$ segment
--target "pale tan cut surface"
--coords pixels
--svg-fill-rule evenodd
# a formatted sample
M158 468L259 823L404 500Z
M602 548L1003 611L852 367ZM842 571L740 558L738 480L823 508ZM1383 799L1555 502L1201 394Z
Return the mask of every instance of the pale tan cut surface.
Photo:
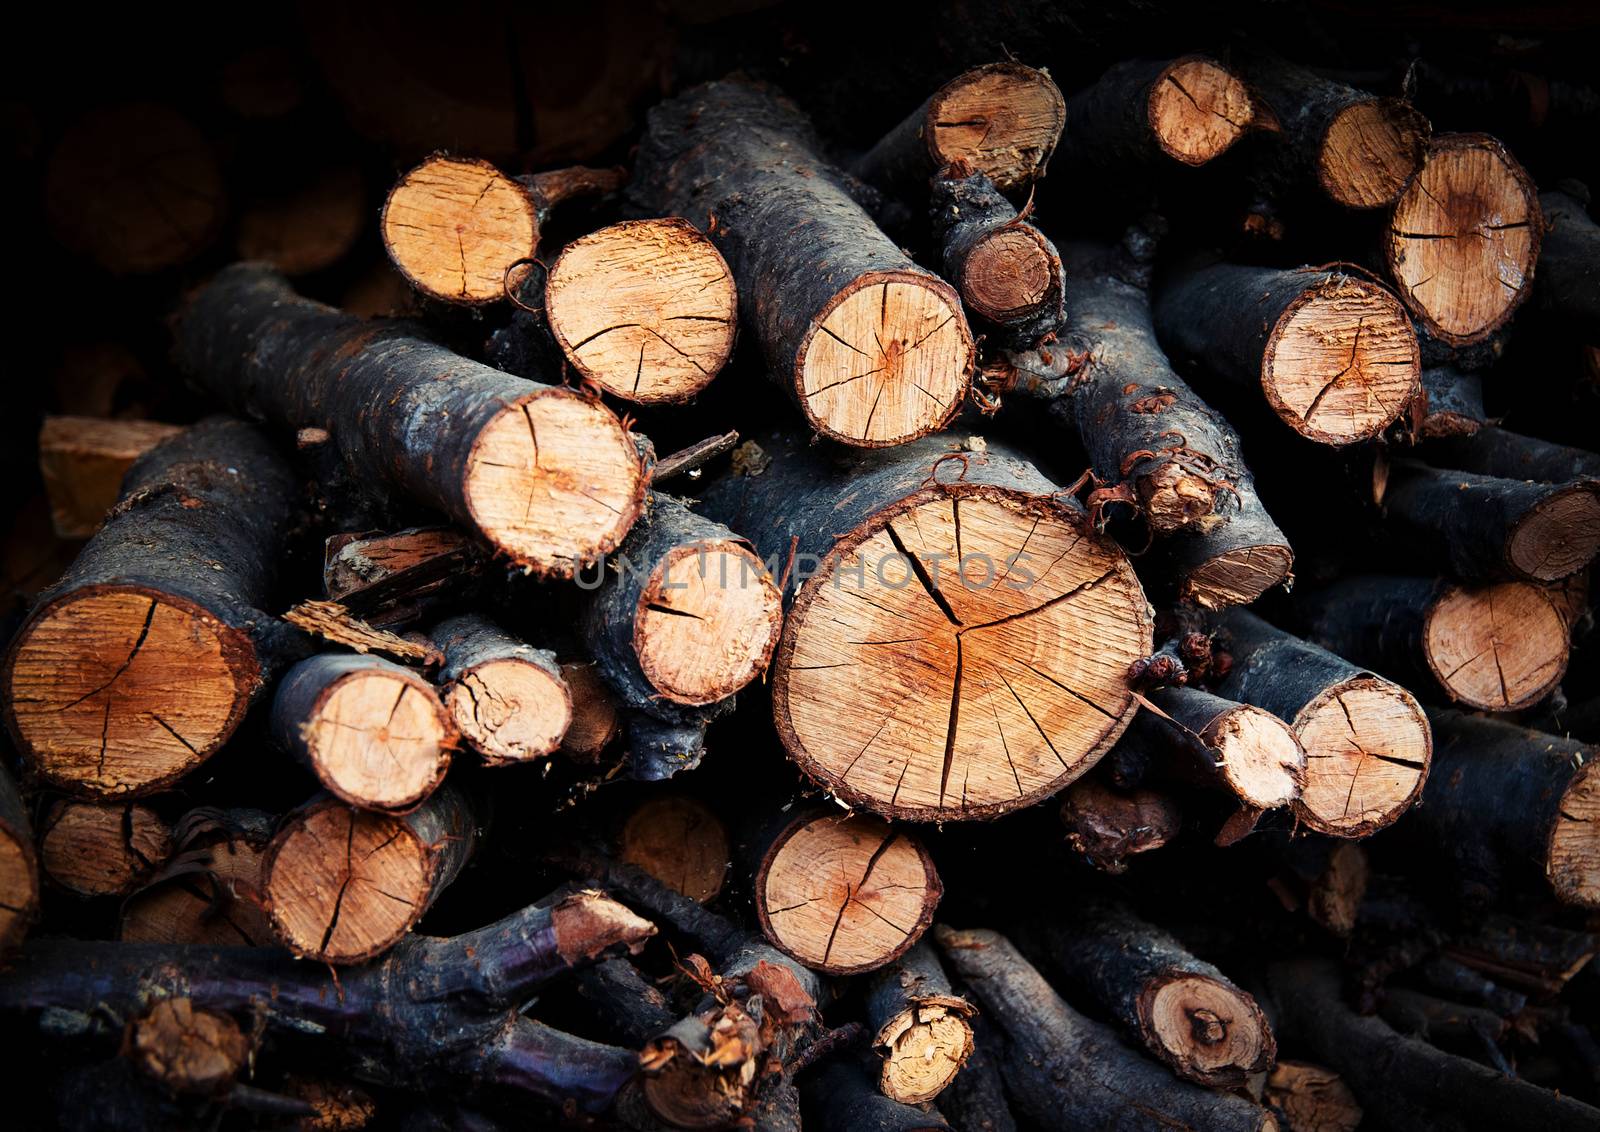
M1306 783L1295 812L1313 830L1335 836L1363 836L1391 822L1417 798L1425 780L1432 753L1431 732L1422 711L1408 691L1380 678L1363 675L1339 683L1302 709L1293 724L1307 757Z
M1519 710L1535 703L1560 681L1569 659L1569 635L1566 619L1541 587L1519 581L1472 587L1453 586L1429 608L1423 625L1423 652L1434 675L1456 701L1487 711Z
M732 274L714 244L681 218L626 222L601 229L569 244L552 267L546 287L546 310L550 326L568 359L587 378L618 397L643 403L682 401L699 392L723 369L732 353L737 325L737 294Z
M559 747L573 716L572 699L564 682L541 666L511 657L486 662L472 668L447 690L444 698L459 733L490 762L516 762L548 755Z
M998 321L1033 311L1055 290L1059 280L1053 259L1036 229L1024 227L1001 230L983 240L969 255L963 267L960 289L965 302L980 315Z
M871 816L819 817L797 829L770 853L758 878L761 920L773 944L805 965L834 974L867 971L882 965L912 947L929 925L941 891L928 859L915 838Z
M480 305L505 298L505 273L513 263L534 255L540 231L535 206L527 191L488 162L434 155L406 174L389 193L381 218L382 236L393 263L412 285L429 296L453 303Z
M923 820L991 816L1031 803L1058 790L1087 769L1125 727L1134 706L1127 683L1128 665L1151 651L1151 624L1144 595L1126 559L1113 542L1084 532L1063 512L1037 497L986 488L925 490L885 511L838 544L798 596L789 617L774 683L774 718L801 767L844 800L894 816ZM968 571L960 577L954 564L968 555ZM929 584L918 577L907 556L914 556Z
M1322 1067L1306 1063L1280 1060L1267 1080L1266 1099L1283 1112L1291 1132L1356 1132L1362 1121L1363 1111L1354 1096L1336 1072Z
M1263 358L1262 387L1275 412L1297 432L1321 443L1343 445L1370 438L1392 423L1416 395L1421 373L1419 344L1403 306L1388 291L1374 284L1337 273L1290 304L1274 327Z
M979 68L950 82L936 94L929 108L928 146L935 165L942 167L959 161L984 174L1002 191L1024 185L1037 177L1056 146L1065 122L1065 103L1062 94L1046 73L1015 64Z
M877 1034L873 1042L881 1057L880 1092L904 1104L919 1104L933 1099L951 1082L974 1050L973 1033L968 1020L978 1011L962 998L939 995L918 999L914 1005L891 1018Z
M766 669L782 624L782 598L761 560L745 546L728 540L706 540L672 549L656 567L641 595L634 625L634 648L642 671L653 687L667 699L683 704L705 704L724 699Z
M152 872L168 858L173 848L169 830L159 816L145 806L104 806L69 801L58 804L48 820L40 844L40 859L45 870L55 882L72 891L89 896L121 894L130 890L140 878Z
M405 810L425 798L447 772L456 733L433 689L411 674L375 669L354 671L342 677L323 693L301 733L314 770L326 788L351 804L380 809Z
M1148 100L1148 118L1156 141L1168 155L1189 166L1203 165L1226 151L1253 125L1256 111L1246 86L1227 68L1211 59L1191 58L1178 61L1151 85Z
M186 876L169 881L135 895L125 906L118 938L122 941L220 946L268 946L272 941L272 932L261 903L261 886L264 854L242 838L207 846L209 876Z
M268 854L264 887L275 933L296 954L334 963L359 961L393 946L420 916L433 880L432 853L400 819L329 803L315 809L277 836Z
M239 259L268 261L290 276L310 273L333 265L355 245L368 219L368 206L359 169L351 165L328 170L310 183L285 196L263 200L247 210L240 219L237 243Z
M1518 523L1510 538L1507 554L1515 568L1538 580L1551 581L1563 578L1588 565L1600 549L1600 493L1590 484L1574 484L1542 502Z
M1408 103L1399 99L1375 98L1350 105L1337 114L1324 137L1318 159L1318 175L1323 186L1333 200L1350 208L1374 208L1392 204L1421 164L1429 130L1428 120Z
M887 446L913 439L942 425L958 407L968 387L975 346L954 290L933 278L908 272L903 274L876 273L860 277L831 301L797 358L799 394L808 419L821 432L842 442L866 446Z
M168 595L156 596L134 589L101 587L73 592L40 612L26 628L9 664L7 693L16 729L33 753L38 773L58 787L105 796L147 791L180 776L222 743L242 717L254 685L253 647L244 634L230 631L205 612Z
M1143 1026L1177 1062L1193 1072L1207 1076L1231 1070L1255 1071L1267 1052L1267 1037L1258 1021L1258 1010L1243 993L1205 976L1180 976L1161 983L1154 993L1142 995L1138 1004Z
M1152 532L1159 534L1169 533L1193 526L1204 526L1207 518L1214 513L1217 486L1207 475L1173 461L1159 463L1150 474L1138 476L1134 484Z
M1256 547L1245 547L1220 554L1192 572L1182 585L1183 598L1209 610L1217 610L1236 605L1248 605L1272 587L1284 581L1289 575L1293 562L1292 552L1282 544Z
M64 538L86 538L94 533L119 498L122 478L136 459L155 444L183 430L178 426L149 421L101 419L71 416L46 416L39 435L39 461L41 474L50 500L52 521L57 534Z
M1214 748L1221 774L1241 800L1259 809L1270 809L1286 805L1298 795L1305 775L1306 756L1289 725L1262 709L1242 705L1240 710L1229 712L1218 723L1207 729L1206 738Z
M39 881L30 846L11 834L8 829L0 829L0 948L7 948L19 941L31 922L38 904Z
M729 864L729 844L725 826L709 808L695 799L677 794L646 801L630 815L620 836L619 857L623 862L637 866L670 888L702 904L720 893Z
M1499 142L1482 135L1453 135L1437 140L1395 206L1385 244L1389 266L1402 298L1432 331L1449 344L1465 344L1482 338L1502 323L1528 290L1537 257L1542 223L1534 189L1526 174Z
M1562 797L1555 823L1551 831L1547 859L1547 873L1557 897L1564 902L1590 908L1600 908L1600 771L1592 760L1577 771Z
M639 513L646 484L635 444L614 413L567 390L550 389L530 394L502 410L479 435L471 455L464 488L467 505L479 529L514 562L540 573L567 576L577 567L615 549Z
M561 750L568 757L580 762L592 762L605 747L621 733L621 721L615 699L592 663L566 663L561 666L562 677L571 695L572 719L562 739Z
M194 1008L189 998L159 1000L131 1026L129 1037L130 1055L142 1071L175 1093L212 1095L229 1090L252 1052L252 1044L230 1016Z

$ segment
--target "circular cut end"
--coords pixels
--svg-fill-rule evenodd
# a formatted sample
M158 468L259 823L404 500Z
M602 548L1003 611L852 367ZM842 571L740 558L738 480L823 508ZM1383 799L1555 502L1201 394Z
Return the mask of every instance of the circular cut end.
M1350 105L1337 114L1325 134L1318 158L1318 175L1323 188L1336 203L1356 209L1375 208L1392 204L1421 165L1430 129L1428 119L1403 99L1373 98Z
M707 540L674 548L659 562L642 591L634 622L634 647L642 672L660 695L674 702L691 705L711 704L731 696L767 667L782 624L782 598L760 559L744 545L727 540Z
M1245 84L1224 65L1206 58L1189 58L1175 62L1151 85L1148 97L1148 119L1155 141L1166 154L1187 165L1198 166L1209 162L1230 148L1254 122L1255 108Z
M133 586L94 586L71 591L38 611L20 634L6 671L6 693L13 730L41 778L65 790L97 796L148 793L177 779L218 749L236 728L260 679L254 647L246 633L231 629L203 609L183 599Z
M572 703L572 719L562 739L561 750L569 757L581 762L593 762L604 748L621 733L621 720L613 694L598 673L594 664L587 662L561 664L562 678L568 689Z
M273 942L272 931L261 908L260 888L264 853L240 837L207 846L209 875L178 877L137 894L125 905L118 938L123 942L181 944L227 947L267 946Z
M879 1086L884 1095L905 1104L920 1104L934 1099L952 1081L973 1051L974 1045L970 1017L977 1011L963 999L936 995L922 1000L890 1019L879 1032L874 1043L882 1059Z
M697 800L682 796L670 796L649 801L637 808L626 821L620 838L619 855L623 862L637 866L668 887L702 904L721 892L729 862L729 845L725 826L709 808Z
M1307 757L1306 783L1295 809L1298 816L1315 831L1338 837L1363 837L1393 822L1420 794L1431 761L1432 737L1426 718L1413 697L1403 688L1374 676L1360 675L1335 684L1300 711L1293 726Z
M294 954L333 964L353 963L375 956L397 943L422 914L433 882L433 858L430 850L401 819L329 802L314 806L280 832L268 848L263 887L275 934Z
M605 228L570 243L557 260L547 280L545 306L551 330L576 369L595 384L622 399L643 403L684 401L701 391L725 366L733 350L737 320L737 300L734 280L724 259L707 238L681 218L627 222Z
M1059 291L1059 262L1038 230L1028 226L999 229L985 236L967 256L962 269L960 290L965 303L983 318L1002 323L1026 317L1044 307Z
M559 747L573 718L572 698L563 679L537 663L510 657L486 661L469 669L445 693L445 704L459 733L490 763L513 763L548 755Z
M21 941L32 922L39 898L39 878L32 845L8 826L0 823L0 954Z
M897 958L917 942L930 923L943 889L929 857L919 840L871 816L825 816L800 819L782 832L764 857L756 877L757 911L764 932L774 945L803 964L823 973L843 975L872 970Z
M1563 794L1551 832L1547 860L1547 873L1557 898L1566 903L1589 908L1600 908L1600 771L1592 760L1577 771Z
M959 162L985 175L1002 191L1025 185L1040 176L1061 135L1065 120L1065 101L1059 89L1045 72L1015 64L998 64L970 70L943 86L930 102L926 137L935 168Z
M46 873L59 885L83 896L117 895L128 892L166 860L173 848L168 827L155 813L142 805L103 806L74 802L59 803L47 821L40 845L40 859Z
M1600 549L1600 493L1592 484L1580 483L1555 490L1522 518L1511 533L1507 551L1511 564L1526 577L1540 581L1554 581L1568 576L1588 565Z
M1152 1038L1164 1057L1182 1076L1211 1085L1241 1081L1245 1075L1266 1069L1275 1055L1275 1042L1256 1001L1239 989L1209 976L1170 974L1147 986L1138 1000L1141 1028Z
M1310 286L1287 307L1274 328L1263 358L1262 383L1267 399L1280 418L1305 437L1327 444L1344 445L1371 438L1392 423L1414 398L1421 378L1420 351L1414 331L1402 305L1385 288L1335 272Z
M1152 652L1149 610L1133 570L1116 544L1087 530L1081 518L1038 496L974 484L924 489L886 508L837 542L796 598L784 629L773 683L774 713L780 735L802 769L842 799L892 817L925 820L990 817L1032 804L1064 787L1090 767L1126 727L1136 706L1126 680L1130 663Z
M464 488L466 505L478 530L514 563L544 575L570 577L576 568L614 550L641 511L646 483L637 448L617 417L603 406L564 389L543 389L505 407L482 429L469 456Z
M1455 701L1486 711L1513 711L1532 706L1556 686L1567 668L1569 637L1566 620L1541 587L1517 581L1474 587L1452 586L1428 608L1423 627L1423 652L1436 679Z
M1527 294L1538 254L1543 225L1534 186L1522 168L1497 140L1483 135L1452 135L1435 140L1418 172L1402 192L1394 208L1386 241L1388 264L1402 298L1430 330L1448 344L1459 345L1479 341L1501 325Z
M534 255L540 229L532 198L522 186L486 161L434 155L403 176L389 193L381 217L382 236L392 262L413 287L432 298L455 304L481 305L505 298L505 273L514 262Z
M367 808L401 811L414 807L436 788L448 769L456 734L432 686L406 671L390 669L366 669L347 673L324 690L301 732L309 763L327 790L351 804Z
M1210 559L1189 573L1181 586L1181 599L1209 610L1218 610L1237 605L1248 605L1272 587L1283 582L1289 577L1293 562L1292 550L1280 543L1235 548Z
M894 446L938 429L955 413L968 389L975 347L957 296L949 286L924 272L868 273L852 281L822 309L800 349L795 365L800 403L810 423L823 434L847 444L868 447Z
M1289 725L1270 713L1247 705L1241 705L1238 709L1228 712L1208 728L1205 737L1218 759L1220 772L1240 800L1257 809L1266 810L1288 805L1299 794L1305 773L1306 756Z
M188 998L161 1000L133 1024L131 1036L132 1055L142 1072L177 1093L212 1095L229 1090L247 1060L252 1047L236 1022L227 1015L196 1009Z

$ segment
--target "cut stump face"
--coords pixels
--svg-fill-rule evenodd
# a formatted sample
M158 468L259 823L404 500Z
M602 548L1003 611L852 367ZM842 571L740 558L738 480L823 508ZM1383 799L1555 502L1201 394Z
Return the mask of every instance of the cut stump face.
M1567 665L1569 638L1566 620L1541 587L1519 581L1476 587L1452 587L1429 608L1423 627L1423 652L1434 675L1454 700L1487 711L1519 710L1540 700L1561 678Z
M1199 166L1211 161L1232 146L1254 122L1255 108L1245 84L1227 68L1209 59L1191 58L1175 62L1151 85L1148 97L1148 116L1154 136L1163 151L1184 165Z
M432 687L412 673L394 668L351 671L326 688L301 730L306 752L318 777L329 790L354 805L402 812L423 800L437 785L448 768L457 733Z
M1361 675L1337 683L1302 708L1292 723L1307 756L1305 787L1294 809L1310 828L1331 836L1360 837L1389 824L1421 793L1431 759L1433 739L1425 716L1413 696L1397 685L1373 676Z
M1600 773L1597 762L1589 762L1574 775L1563 795L1550 836L1546 871L1555 892L1563 902L1587 908L1600 908Z
M1364 209L1392 204L1421 163L1430 128L1426 117L1402 99L1374 98L1348 105L1335 116L1324 137L1318 160L1318 175L1323 186L1333 200L1346 207Z
M937 168L959 162L985 175L1003 192L1035 180L1058 142L1065 120L1065 102L1054 82L1043 72L1015 64L1000 64L972 70L949 83L936 94L929 109L927 132L928 148Z
M406 174L390 192L381 217L382 236L394 265L421 293L448 303L482 305L505 298L505 274L514 262L534 255L539 233L536 209L528 191L488 162L434 155Z

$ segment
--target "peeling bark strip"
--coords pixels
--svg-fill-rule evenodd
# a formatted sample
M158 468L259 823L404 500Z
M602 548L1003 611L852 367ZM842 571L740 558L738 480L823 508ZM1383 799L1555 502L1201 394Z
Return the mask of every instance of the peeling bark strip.
M1499 141L1484 134L1446 134L1433 139L1422 166L1396 201L1384 243L1388 268L1400 297L1429 331L1447 345L1460 346L1481 341L1503 325L1530 292L1544 229L1537 192L1525 171Z
M297 955L332 964L358 963L387 951L405 935L458 873L473 850L476 834L471 813L461 792L449 787L435 791L421 806L402 816L355 810L331 798L313 801L285 820L270 844L263 866L263 894L277 939Z
M731 79L692 89L650 110L630 192L637 205L648 214L681 216L705 228L730 265L739 288L740 308L764 351L770 373L796 400L814 429L844 443L874 448L899 444L938 429L952 417L966 395L974 357L974 343L953 288L908 260L851 196L856 184L817 155L822 149L810 123L793 104L769 87Z
M1600 227L1587 213L1587 193L1582 200L1562 190L1540 193L1539 202L1545 228L1538 258L1539 271L1535 288L1535 299L1540 309L1555 315L1589 342L1600 341Z
M1305 786L1294 807L1296 815L1315 831L1339 837L1364 837L1394 822L1420 796L1433 750L1427 719L1411 693L1316 646L1286 634L1244 610L1230 610L1219 621L1231 638L1232 668L1216 689L1223 696L1261 707L1291 724L1307 756Z
M44 821L40 838L40 859L45 873L56 884L82 897L123 895L141 886L167 859L174 850L170 831L160 816L146 806L133 803L105 805L65 800L56 803Z
M1228 66L1203 56L1188 56L1169 61L1119 63L1067 101L1062 164L1079 177L1093 170L1108 176L1133 176L1138 170L1172 161L1191 167L1203 165L1222 154L1257 124L1258 110L1245 85Z
M1435 767L1416 815L1406 823L1421 855L1438 860L1475 907L1504 893L1525 891L1529 879L1548 884L1558 900L1581 907L1600 908L1600 775L1592 746L1499 721L1448 710L1431 710L1429 716L1437 742Z
M173 782L211 756L234 733L288 630L261 610L270 603L274 576L288 536L299 486L284 462L255 428L216 416L154 447L129 470L122 501L58 583L41 594L27 623L18 632L1 675L7 724L31 770L56 787L87 796L126 796L149 793Z
M300 759L331 793L354 807L403 813L426 799L443 780L460 733L432 685L416 673L379 657L347 654L321 654L297 663L282 679L273 700L271 722L277 743Z
M635 442L610 411L565 389L534 385L455 355L421 337L407 324L360 320L296 295L281 277L260 265L243 264L226 269L193 295L176 324L178 363L210 395L285 429L327 428L353 477L386 485L452 516L516 565L561 578L615 548L641 509L646 480Z
M1259 387L1272 411L1296 433L1321 443L1340 446L1374 437L1395 420L1417 395L1421 370L1419 345L1406 313L1390 292L1374 283L1337 270L1267 268L1218 263L1175 270L1157 287L1153 299L1154 324L1163 346L1176 363L1224 380L1246 393Z
M1052 967L1085 992L1130 1035L1182 1078L1213 1088L1239 1087L1249 1075L1271 1069L1277 1047L1268 1020L1254 999L1229 980L1220 970L1190 954L1174 937L1118 905L1091 901L1074 907L1069 916L1052 920L1040 935L1039 945Z
M891 197L919 203L927 192L929 178L939 170L958 162L986 178L1002 191L1018 190L1041 178L1063 130L1067 109L1061 93L1046 71L1008 62L991 64L966 71L945 84L887 134L852 166L851 172Z
M801 1094L808 1125L829 1132L951 1132L951 1126L937 1110L926 1110L897 1100L878 1091L860 1065L845 1056L833 1060L807 1077Z
M822 810L802 813L782 828L762 852L754 878L757 917L764 934L775 946L815 971L838 976L874 970L908 952L931 922L944 890L929 854L919 839L874 817Z
M1004 936L987 930L957 931L939 924L934 930L938 944L963 983L976 995L986 1017L1007 1035L1004 1052L998 1054L1007 1089L1018 1110L1050 1132L1090 1128L1186 1128L1220 1132L1277 1132L1276 1120L1262 1108L1228 1093L1210 1091L1184 1081L1122 1043L1113 1029L1074 1012Z
M0 955L5 955L24 938L37 914L40 888L39 867L26 808L6 767L0 764Z
M1308 623L1307 639L1355 663L1365 665L1415 690L1437 688L1442 698L1486 711L1514 711L1533 706L1557 686L1566 670L1570 646L1567 616L1546 588L1521 581L1466 586L1435 579L1378 575L1347 577L1325 588L1295 593L1296 603Z
M1081 509L1021 456L991 440L983 452L952 452L944 439L930 438L891 452L838 455L775 439L768 450L772 464L761 476L730 475L706 493L704 509L747 535L769 561L788 562L792 601L772 670L773 710L780 738L800 769L843 800L893 818L930 821L994 817L1048 797L1091 767L1127 725L1136 707L1127 680L1128 666L1151 649L1151 619L1142 591L1122 550L1093 531Z
M262 861L274 831L275 817L260 811L196 809L181 817L173 829L177 855L183 860L164 870L156 882L131 897L123 906L118 938L127 943L191 944L220 947L265 946L273 941L262 897Z
M963 998L955 995L934 948L925 940L875 973L867 988L866 1012L874 1049L882 1061L877 1088L887 1097L905 1104L921 1104L936 1098L958 1075L975 1048L971 1021L977 1010Z
M458 732L491 766L508 765L548 755L559 747L573 718L573 701L554 652L523 643L480 614L466 614L440 622L431 632L431 639L444 655L444 664L437 677L445 705Z

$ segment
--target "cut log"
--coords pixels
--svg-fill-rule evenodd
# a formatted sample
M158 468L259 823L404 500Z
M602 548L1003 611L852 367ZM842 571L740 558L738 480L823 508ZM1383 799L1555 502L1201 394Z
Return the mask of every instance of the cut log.
M551 268L544 290L544 316L562 351L579 374L607 392L630 402L680 404L703 390L727 364L734 347L738 310L734 279L717 247L689 221L670 218L624 222L583 236L566 246Z
M1307 639L1352 662L1369 667L1418 691L1437 689L1437 697L1487 711L1517 711L1533 706L1556 688L1566 670L1570 644L1567 617L1546 588L1519 581L1467 586L1433 579L1384 575L1353 575L1320 589L1295 593L1296 605L1307 623Z
M1555 483L1575 481L1600 481L1600 455L1585 449L1566 446L1512 432L1497 426L1481 428L1471 435L1429 444L1425 450L1429 462L1437 466L1507 479Z
M297 955L332 964L358 963L386 952L412 928L442 890L452 882L472 852L477 831L464 797L452 787L436 791L420 807L403 816L357 811L332 798L316 799L285 819L268 848L263 865L263 894L277 939Z
M974 1049L963 1067L937 1101L940 1111L959 1132L1018 1132L1004 1087L998 1058L1003 1048L1003 1040L997 1031L980 1016L974 1023Z
M1077 177L1091 173L1127 177L1170 160L1194 168L1217 158L1257 124L1258 108L1241 78L1223 63L1201 56L1187 56L1169 61L1119 63L1067 101L1062 163Z
M809 1076L802 1091L802 1099L807 1115L806 1126L822 1129L826 1132L951 1132L950 1125L937 1110L925 1109L901 1102L880 1092L859 1065L844 1057L829 1062Z
M40 860L45 873L57 884L78 895L90 897L124 895L137 888L165 863L174 848L168 824L150 808L138 804L102 805L66 800L56 803L44 821L40 838Z
M181 997L158 1000L146 1013L132 1021L128 1038L131 1058L141 1071L173 1093L221 1096L231 1089L253 1051L249 1040L232 1017L227 1014L196 1008L190 999Z
M1354 1095L1336 1072L1317 1065L1298 1061L1280 1060L1267 1079L1264 1101L1280 1115L1285 1132L1356 1132L1364 1113Z
M780 738L799 768L841 799L893 818L924 820L993 817L1046 798L1086 771L1118 737L1136 708L1128 683L1128 665L1151 650L1151 622L1143 593L1121 549L1091 530L1085 514L1017 453L990 440L983 451L952 453L946 440L931 438L890 452L831 457L792 442L773 442L770 467L760 475L731 475L706 493L706 512L746 534L770 562L791 564L794 593L772 670L773 711ZM1057 646L1063 638L1080 644L1066 653Z
M941 428L966 397L974 356L974 343L953 288L917 266L884 235L851 196L852 181L817 155L822 148L810 124L794 105L766 86L727 80L692 89L652 109L639 151L631 196L646 214L680 216L705 229L725 256L738 285L740 309L763 349L769 373L797 402L814 429L843 443L871 447L899 444Z
M561 664L561 676L570 693L572 706L572 719L562 739L560 748L563 755L578 763L593 763L607 746L621 734L623 722L616 699L592 662L570 662Z
M178 851L186 864L164 870L165 878L134 895L123 907L118 938L124 942L235 947L267 946L273 939L262 896L262 862L274 830L275 818L263 812L250 810L193 810L178 822L173 832Z
M639 1047L671 1027L677 1017L676 1012L659 989L644 977L630 960L620 957L605 960L580 972L575 983L578 992L595 1016L595 1020L607 1033L607 1038L631 1047Z
M1174 269L1153 293L1154 326L1164 348L1176 363L1223 380L1246 394L1259 387L1274 414L1294 431L1313 441L1338 446L1372 438L1393 422L1417 395L1421 370L1420 348L1404 308L1387 289L1337 268L1280 269L1217 263Z
M821 810L802 813L787 823L765 847L754 876L757 919L765 936L777 947L814 971L840 976L875 970L905 954L927 930L944 890L931 858L921 840L874 817Z
M1396 201L1383 245L1389 269L1400 297L1431 334L1447 345L1460 346L1480 342L1502 326L1530 292L1544 228L1536 190L1525 171L1499 141L1484 134L1446 134L1433 138L1422 166Z
M1093 777L1076 782L1066 793L1060 812L1068 845L1094 867L1112 874L1126 872L1128 856L1157 849L1174 839L1182 829L1182 815L1176 800L1166 794L1154 790L1140 789L1126 792L1116 791Z
M1535 288L1535 300L1540 309L1554 315L1590 343L1600 341L1600 228L1587 212L1587 191L1580 197L1558 190L1540 193L1539 204L1545 228L1538 254L1539 271Z
M466 614L438 623L430 636L445 658L437 679L456 730L492 766L509 765L551 754L560 746L573 717L573 702L553 650L536 648L510 635L489 619L477 614Z
M1594 749L1587 744L1452 710L1429 711L1436 742L1435 765L1415 818L1408 822L1419 856L1437 861L1476 907L1501 895L1528 891L1529 882L1549 888L1564 903L1600 909L1600 770L1596 769Z
M34 840L26 809L7 768L0 764L0 955L4 955L21 942L31 926L38 910L40 887L39 867Z
M1413 460L1395 460L1389 467L1381 498L1386 532L1394 534L1405 549L1463 580L1520 580L1537 583L1560 580L1586 567L1600 551L1600 481L1544 484L1434 468Z
M1422 370L1420 385L1425 401L1420 410L1421 421L1414 421L1415 432L1420 439L1430 441L1472 435L1491 422L1484 408L1482 380L1477 374L1465 372L1453 366L1434 366Z
M1531 995L1547 999L1560 994L1577 974L1587 968L1600 949L1600 937L1587 932L1495 914L1480 918L1446 944L1444 954L1505 985L1527 991Z
M1231 610L1220 619L1231 640L1232 667L1216 688L1221 695L1266 709L1291 725L1307 756L1305 785L1293 808L1298 818L1315 831L1338 837L1364 837L1394 822L1419 797L1430 766L1432 743L1427 720L1415 699L1405 689L1361 669L1324 649L1282 632L1244 610Z
M1053 919L1040 934L1040 946L1052 968L1061 972L1157 1059L1167 1064L1179 1077L1213 1088L1242 1086L1248 1075L1271 1070L1277 1048L1269 1022L1255 1001L1214 966L1193 956L1175 938L1120 906L1092 901L1075 906L1069 916Z
M118 501L122 480L135 461L155 444L182 431L181 427L148 421L46 416L38 438L40 471L50 501L52 522L57 535L71 540L91 537Z
M610 411L566 389L534 385L471 362L421 338L403 324L362 321L296 295L281 277L261 265L240 265L227 269L193 295L177 322L179 363L208 393L286 429L323 428L332 434L350 474L362 483L381 483L449 514L518 566L559 577L615 548L642 508L646 478L635 442Z
M891 197L919 203L928 191L929 179L938 171L957 162L986 177L1002 192L1022 189L1043 176L1066 122L1066 102L1048 72L1007 61L974 68L951 79L881 139L851 167L854 174Z
M904 1104L920 1104L933 1100L958 1076L975 1046L970 1021L977 1011L968 1001L954 994L936 953L924 940L875 973L867 989L866 1014L874 1048L882 1062L876 1087L888 1098Z
M1173 1077L1169 1071L1123 1045L1112 1028L1074 1012L1004 936L985 930L957 931L941 925L935 928L936 940L963 983L975 994L986 1014L1008 1038L1001 1066L1008 1092L1018 1109L1043 1129L1062 1132L1083 1128L1185 1127L1223 1132L1277 1132L1276 1119L1258 1106L1227 1093L1210 1091Z
M256 430L238 421L213 417L152 449L129 470L122 501L59 582L43 593L13 643L2 674L7 723L31 769L47 782L76 794L127 797L160 789L208 759L234 732L290 631L264 612L290 528L299 487L287 465Z
M944 276L954 283L966 307L994 328L999 340L1015 348L1027 349L1054 331L1066 317L1064 274L1060 255L1049 239L1016 210L988 178L964 165L948 167L933 179L930 207L934 237L941 249Z
M266 261L289 276L307 275L333 266L348 254L360 238L368 220L368 203L360 169L353 165L332 167L282 196L259 200L247 207L239 222L236 246L238 259Z
M727 830L716 814L703 803L687 795L673 794L651 798L633 810L624 823L617 843L617 860L640 868L670 888L703 904L715 898L722 889L731 858Z
M365 809L404 813L426 799L443 781L460 734L432 684L411 670L374 656L327 653L309 658L293 666L280 682L272 705L271 722L276 741L314 773L325 789L348 804Z

